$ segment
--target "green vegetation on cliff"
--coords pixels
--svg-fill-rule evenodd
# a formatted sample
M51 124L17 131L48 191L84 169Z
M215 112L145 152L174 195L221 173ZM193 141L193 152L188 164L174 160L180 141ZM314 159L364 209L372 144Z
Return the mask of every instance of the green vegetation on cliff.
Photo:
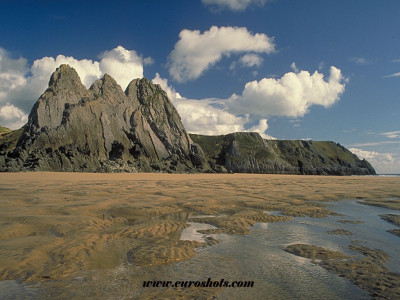
M21 128L13 131L7 128L3 127L0 126L0 130L2 131L2 134L0 134L0 155L2 155L1 153L14 150L17 144L17 143L21 136L24 130L24 127ZM5 129L4 131L2 130Z
M8 133L12 131L11 129L4 127L0 126L0 137L3 135Z
M357 156L341 145L330 141L281 140L268 140L262 139L258 133L249 133L241 132L217 136L210 136L191 134L190 138L202 148L212 168L217 172L224 168L228 171L235 172L260 173L306 174L321 175L371 175L375 174L373 167L365 160L360 160Z
M189 135L182 124L179 114L160 86L153 84L147 79L133 79L124 92L111 76L106 74L88 89L82 84L76 71L68 65L61 65L51 76L48 89L42 94L31 110L27 124L19 130L12 131L0 126L0 171L64 171L87 172L169 172L176 173L199 172L218 172L341 175L370 175L376 173L368 162L360 159L345 148L333 142L293 141L264 140L258 133L240 132L217 136Z

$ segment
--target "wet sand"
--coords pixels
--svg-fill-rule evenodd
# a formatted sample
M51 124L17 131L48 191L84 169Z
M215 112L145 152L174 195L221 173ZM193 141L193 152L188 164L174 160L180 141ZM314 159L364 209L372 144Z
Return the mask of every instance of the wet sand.
M362 258L352 258L340 252L322 248L313 245L299 244L294 244L286 247L287 252L303 257L313 259L313 262L320 265L326 269L348 279L360 287L369 292L373 299L400 299L400 274L390 272L384 263L388 260L388 255L380 249L371 249L367 247L354 244L350 245L348 249L362 254Z
M187 216L206 215L219 215L219 218L195 218L191 220L211 224L218 228L207 230L221 233L241 235L248 233L249 227L258 222L278 222L301 216L320 218L334 213L324 206L323 202L350 199L366 200L370 204L399 209L400 178L390 177L336 177L280 175L227 174L114 174L52 173L0 173L0 280L17 280L21 282L44 282L58 280L67 280L87 270L110 270L126 262L141 266L155 266L187 259L196 255L196 248L210 247L212 243L180 240L181 233L187 226ZM280 212L280 215L271 215L266 212ZM344 234L344 231L337 231L332 234Z

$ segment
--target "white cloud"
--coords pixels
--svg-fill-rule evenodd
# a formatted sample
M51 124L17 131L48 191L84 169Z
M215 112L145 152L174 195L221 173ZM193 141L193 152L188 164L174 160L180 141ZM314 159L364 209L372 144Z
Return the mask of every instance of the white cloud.
M256 54L252 53L248 54L246 54L239 59L240 64L244 67L252 67L256 66L257 67L261 65L263 61L263 58L260 56Z
M281 79L265 78L259 82L255 81L247 83L241 96L234 95L229 99L212 99L194 100L186 99L169 86L167 80L160 77L158 72L153 80L154 83L158 83L167 93L173 102L179 113L185 126L189 132L203 134L223 134L238 131L249 131L258 132L266 138L272 138L265 133L268 128L267 118L271 116L287 116L296 117L303 116L311 105L322 105L327 108L338 100L345 87L344 80L339 69L332 67L329 79L325 81L323 75L317 72L311 75L307 71L302 71L297 74L291 72L284 75ZM248 128L248 123L258 120L258 125ZM296 123L295 127L301 126ZM299 120L291 120L295 122Z
M359 65L365 65L369 63L367 59L360 57L353 57L349 59L350 61L355 63Z
M378 146L387 145L400 144L400 141L377 141L379 142L374 142L360 143L349 145L352 147L356 147L373 146Z
M400 72L397 72L392 74L384 76L382 77L386 78L395 77L400 77ZM400 63L400 59L393 59L392 62L395 63Z
M393 138L391 139L398 138L400 137L400 131L393 131L389 132L384 132L379 134L382 135L388 138Z
M202 100L194 100L182 98L175 100L174 104L180 115L183 123L187 131L191 133L210 135L218 135L241 131L244 131L244 124L248 122L248 117L240 117L230 113L220 108L211 100L204 99Z
M274 138L265 134L265 132L268 128L267 119L261 119L258 124L248 129L245 129L245 125L249 122L249 116L237 116L227 111L224 107L224 100L216 99L203 99L201 100L187 99L183 97L172 87L168 85L168 80L160 77L160 76L157 72L156 75L152 82L160 85L170 98L177 110L187 131L191 133L210 135L218 135L236 132L258 132L265 138Z
M375 169L378 174L385 174L398 173L400 169L400 160L395 157L396 155L392 153L385 153L373 151L369 151L357 148L349 148L349 150L355 154L361 159L366 159Z
M133 50L127 50L121 46L120 46L109 51L106 51L100 55L100 69L103 73L107 73L113 77L121 86L124 90L133 79L143 77L143 66L144 60ZM152 62L151 58L146 58L144 63L148 64Z
M396 73L395 73L388 75L384 76L385 78L396 77L400 77L400 72Z
M25 124L26 124L28 117L28 115L13 105L7 103L7 104L1 107L0 108L0 124L5 127L12 129L17 129L21 127Z
M265 4L268 1L264 0L202 0L202 3L206 5L210 6L213 11L220 9L228 9L234 11L242 11L246 10L246 8L253 4L261 6Z
M31 66L28 65L27 60L23 58L13 59L8 52L0 47L0 105L7 107L8 102L25 113L28 113L39 96L44 92L48 85L49 78L56 68L63 64L68 64L76 70L80 77L83 84L88 87L96 80L106 73L110 74L121 86L124 89L132 79L143 77L143 64L152 64L152 58L143 58L133 50L128 50L121 46L119 46L111 50L103 52L100 56L100 61L95 61L87 59L79 60L69 56L59 55L56 58L52 57L45 57L35 60ZM12 124L19 124L16 122L8 121ZM6 121L2 118L1 122Z
M327 81L324 80L324 75L316 71L312 75L307 71L302 71L296 74L292 72L286 73L281 79L265 78L259 81L253 81L246 84L242 95L233 94L227 103L230 112L240 114L249 114L260 117L279 116L284 116L295 117L304 116L312 105L321 105L327 108L339 100L340 95L344 92L345 86L344 79L339 69L332 66L330 70L330 75Z
M209 99L195 100L181 98L175 100L174 104L180 115L183 123L188 132L192 133L210 135L218 135L236 132L258 132L263 138L272 139L276 139L265 133L268 128L267 119L261 119L258 124L246 129L247 125L250 121L249 116L240 116L230 113L220 106L218 100Z
M150 65L154 64L154 59L151 57L147 57L143 59L143 64L146 65Z
M268 139L277 139L265 133L269 126L268 125L268 120L266 119L261 119L259 122L259 124L252 127L247 130L244 131L249 132L256 132L260 134L263 138Z
M169 72L176 81L183 82L189 80L193 80L199 77L208 69L223 58L221 57L244 52L271 53L275 51L275 47L273 39L264 34L257 33L253 34L243 27L222 27L212 26L209 31L202 33L198 30L182 30L179 35L180 39L176 44L168 59Z
M290 66L292 70L296 73L299 73L299 70L296 65L295 62L292 62L292 64Z
M58 55L56 58L50 57L45 57L41 59L35 60L31 68L32 76L28 78L31 85L36 85L40 82L46 89L49 78L51 74L62 64L68 64L77 71L83 84L88 87L97 79L102 75L99 66L99 62L94 61L86 59L78 60L72 57L62 55Z
M0 104L1 104L8 100L8 95L14 90L18 89L26 84L26 80L25 76L29 70L27 66L27 60L23 58L14 59L10 57L10 54L4 49L0 47Z
M168 85L168 80L160 77L159 73L156 73L155 79L154 77L151 81L155 84L159 84L161 87L167 94L170 100L173 102L177 99L179 99L183 97L177 92L176 92L174 88Z
M230 66L230 70L234 70L238 65L241 67L249 68L254 67L258 67L262 64L263 60L263 58L259 55L253 53L249 53L244 55L237 61L232 62ZM255 74L257 74L257 72L258 71L253 71L256 72Z

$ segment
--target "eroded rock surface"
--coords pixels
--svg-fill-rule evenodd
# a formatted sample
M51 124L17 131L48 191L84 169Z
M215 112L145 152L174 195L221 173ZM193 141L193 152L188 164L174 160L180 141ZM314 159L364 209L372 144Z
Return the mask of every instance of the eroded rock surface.
M182 123L179 115L161 87L152 83L146 79L134 79L124 92L112 77L106 74L88 89L83 85L76 71L67 65L61 65L51 76L48 89L41 95L30 113L28 122L14 140L15 146L10 143L1 145L3 160L0 167L2 171L21 171L25 170L103 172L121 171L134 172L139 171L182 172L204 171L209 168L203 153L191 140Z

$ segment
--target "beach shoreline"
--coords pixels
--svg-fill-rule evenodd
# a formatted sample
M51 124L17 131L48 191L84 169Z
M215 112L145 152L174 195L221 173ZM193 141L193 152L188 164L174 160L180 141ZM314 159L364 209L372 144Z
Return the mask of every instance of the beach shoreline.
M194 220L215 226L214 232L232 235L246 235L254 224L285 221L298 217L322 218L334 214L324 203L349 199L356 199L395 209L400 209L400 177L356 176L347 177L337 176L274 175L266 174L175 174L141 173L71 173L29 172L25 173L0 173L0 219L3 230L0 236L0 279L31 283L67 280L83 272L93 270L109 270L127 262L142 267L164 265L188 259L196 255L196 249L213 245L196 241L180 241L180 234L188 225L188 216L205 215L222 216L218 218L198 218ZM283 217L268 215L268 211L278 211Z

